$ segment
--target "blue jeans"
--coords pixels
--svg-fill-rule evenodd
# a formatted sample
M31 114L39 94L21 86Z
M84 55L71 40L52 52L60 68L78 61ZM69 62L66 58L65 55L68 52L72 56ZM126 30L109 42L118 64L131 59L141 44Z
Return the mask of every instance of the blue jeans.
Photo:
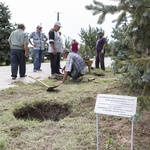
M34 50L34 69L38 70L39 69L41 68L42 59L43 59L44 50Z

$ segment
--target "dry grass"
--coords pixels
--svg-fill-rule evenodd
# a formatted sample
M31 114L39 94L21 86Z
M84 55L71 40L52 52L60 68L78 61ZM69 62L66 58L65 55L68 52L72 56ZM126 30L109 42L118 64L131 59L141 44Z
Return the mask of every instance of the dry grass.
M119 76L114 76L110 70L111 69L107 69L104 76L94 76L93 71L85 76L82 82L77 83L73 81L68 78L66 83L58 87L58 91L54 92L47 92L45 87L36 82L31 84L16 83L20 87L8 88L10 89L0 91L0 105L1 103L0 112L0 149L5 150L74 150L96 150L96 120L94 110L96 99L97 94L109 94L128 95L132 96L134 94L129 94L127 87L123 84L119 82ZM100 138L101 150L126 150L130 149L130 135L131 125L129 119L125 118L110 116L103 115L99 115L99 123L100 132L99 134ZM66 104L70 106L70 114L65 118L59 121L55 122L50 120L46 120L41 122L37 120L19 120L14 117L13 112L23 107L27 106L31 106L39 102L47 102L61 104L63 105ZM150 112L145 112L145 118L139 119L135 126L135 135L134 140L135 146L135 150L149 150L150 144L149 142L150 130L148 129L150 121L148 116ZM50 85L57 81L53 79L43 81ZM88 81L88 78L94 77L96 79L92 81Z

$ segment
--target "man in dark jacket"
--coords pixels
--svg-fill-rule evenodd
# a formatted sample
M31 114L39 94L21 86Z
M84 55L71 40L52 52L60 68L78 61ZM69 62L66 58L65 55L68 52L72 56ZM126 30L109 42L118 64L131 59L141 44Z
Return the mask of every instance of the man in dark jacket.
M103 35L103 31L101 30L100 30L96 33L98 34L98 38L96 42L96 57L95 64L95 68L99 68L99 63L100 65L102 70L105 70L104 57L105 53L106 39Z

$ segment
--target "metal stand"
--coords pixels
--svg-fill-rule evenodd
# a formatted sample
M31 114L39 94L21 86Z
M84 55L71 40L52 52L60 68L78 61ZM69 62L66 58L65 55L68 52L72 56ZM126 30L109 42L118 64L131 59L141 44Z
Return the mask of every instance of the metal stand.
M99 141L98 136L99 136L98 123L98 114L96 114L96 129L97 141L97 150L99 150Z
M96 112L96 132L97 142L97 146L96 150L99 150L99 135L98 122L98 114ZM131 128L131 150L133 150L133 130L134 124L132 119L131 123L132 121Z
M133 150L133 122L132 120L131 129L131 150Z

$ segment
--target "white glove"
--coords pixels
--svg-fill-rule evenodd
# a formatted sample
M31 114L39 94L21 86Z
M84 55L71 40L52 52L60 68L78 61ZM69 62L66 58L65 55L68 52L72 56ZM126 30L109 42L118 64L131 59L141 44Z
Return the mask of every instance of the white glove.
M102 49L101 52L101 54L104 54L104 49Z

